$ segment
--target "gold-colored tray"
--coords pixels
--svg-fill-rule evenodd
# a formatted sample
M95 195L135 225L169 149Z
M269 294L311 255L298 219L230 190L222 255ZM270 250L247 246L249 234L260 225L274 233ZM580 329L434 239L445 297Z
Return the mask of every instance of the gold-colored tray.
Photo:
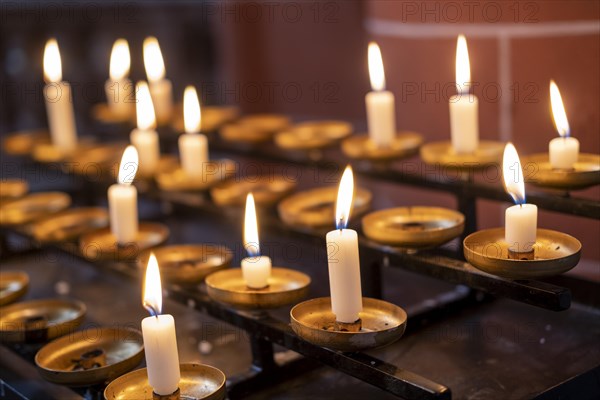
M11 304L0 308L0 341L12 343L40 343L71 333L81 324L86 312L86 307L84 303L78 300L48 299L33 300Z
M47 129L38 129L36 130L30 130L15 132L8 135L3 141L3 146L5 153L13 155L27 155L31 154L35 146L41 144L50 143L50 135Z
M295 227L300 227L317 228L329 226L335 226L335 204L337 197L338 187L324 187L304 191L296 193L282 200L278 205L278 210L280 218L288 225ZM355 191L351 214L353 217L361 215L371 207L372 195L370 191L358 187Z
M131 112L127 115L118 115L113 112L110 106L106 103L99 103L94 105L91 109L91 114L93 119L101 123L108 124L129 124L133 125L136 121L135 105L133 102L131 105Z
M308 293L311 280L309 276L299 271L283 268L274 267L271 271L271 275L268 281L269 286L262 289L254 289L247 287L240 268L227 269L210 274L205 280L209 296L216 301L230 305L236 308L254 310L276 308L295 303L305 297Z
M240 111L238 107L234 106L207 106L203 105L201 109L201 132L214 132L224 124L232 121L238 118ZM185 128L183 116L183 106L179 105L172 122L172 127L175 132L184 132Z
M124 142L115 142L117 143L98 144L81 150L67 158L62 166L63 171L67 173L72 173L89 177L97 180L102 177L111 175L111 169L117 163L119 163L123 152L128 144Z
M71 198L68 194L60 192L43 192L28 195L20 199L8 202L0 206L0 225L21 225L41 218L63 210L70 206L71 202Z
M180 164L178 158L174 155L161 155L159 160L155 171L149 174L138 170L135 177L134 184L140 184L147 185L148 182L141 183L144 181L153 181L158 174L167 173L175 170L179 168ZM116 179L118 175L119 165L120 161L116 161L113 165L112 176Z
M2 179L0 182L0 201L5 202L11 200L20 198L28 193L29 187L27 182L23 180L19 179Z
M308 150L324 148L335 144L340 140L351 134L353 130L352 124L344 121L330 120L324 120L322 121L308 121L297 124L287 129L276 134L274 140L277 146L287 150Z
M479 141L479 145L475 152L471 154L459 154L455 152L450 141L433 142L425 144L421 147L420 152L421 157L427 164L438 164L446 168L461 169L470 169L483 168L495 164L501 164L505 143L493 141L484 141Z
M239 206L245 204L246 197L248 193L252 192L254 196L256 204L266 206L273 205L293 190L296 186L296 182L282 176L266 175L265 176L234 178L222 182L212 187L210 193L213 200L218 206Z
M417 207L400 207L371 212L362 219L362 229L366 236L374 241L388 245L397 246L415 249L420 248L434 247L445 243L459 236L463 232L465 219L463 213L445 208L415 206Z
M233 142L257 143L266 141L272 138L275 133L287 128L290 124L290 120L287 116L278 114L256 114L243 117L233 123L227 124L221 127L220 134L223 140Z
M219 182L235 175L237 168L237 163L228 159L223 159L209 162L203 165L203 169L207 172L204 176L198 177L190 177L182 168L178 167L174 169L157 173L155 178L160 189L166 191L195 191L206 190Z
M82 255L87 259L94 261L105 260L120 261L135 260L141 252L147 249L155 247L165 242L169 235L169 229L163 224L156 223L140 222L138 229L138 235L135 242L129 243L125 245L118 245L116 238L113 235L109 227L100 229L86 234L81 237L79 243L79 248Z
M389 147L379 147L370 139L368 135L357 135L344 140L341 147L344 154L349 157L355 159L360 159L376 161L382 161L394 159L401 159L416 155L424 140L420 134L414 132L402 131L398 133Z
M92 139L86 138L79 138L76 147L71 151L65 152L60 148L51 143L39 143L34 146L32 152L32 158L36 161L42 163L58 163L67 162L78 154L86 153L98 146Z
M542 229L538 229L536 243L533 247L535 256L533 260L513 259L508 256L508 244L505 240L505 228L494 228L476 232L466 237L463 244L465 258L475 267L485 272L511 279L534 279L551 276L563 273L575 267L579 261L581 253L581 243L574 237L557 231Z
M75 208L60 212L42 220L33 223L26 229L38 242L62 242L75 240L80 236L90 231L105 227L109 225L109 220L108 213L104 208L96 207L86 207L82 208Z
M317 345L337 350L348 352L360 351L388 345L399 339L405 331L407 320L407 313L401 308L391 303L376 299L363 297L363 310L359 315L363 326L359 332L335 331L335 316L331 310L331 297L323 297L305 301L295 306L290 312L291 326L295 333L304 340Z
M522 157L521 161L524 171L526 182L533 184L540 187L568 190L584 189L596 185L600 183L600 155L592 154L580 153L577 162L572 170L565 170L553 169L549 161L549 155L547 154L536 154Z
M29 285L29 277L25 272L17 271L0 271L0 307L14 302L23 296L27 292Z
M233 256L232 251L225 247L212 244L190 244L186 245L174 245L159 247L151 250L147 250L140 254L137 261L140 271L145 271L150 254L154 253L160 266L161 278L166 282L184 285L194 285L203 281L206 276L212 273L229 267Z
M71 386L84 386L108 382L120 376L134 368L142 361L144 354L143 340L141 332L136 329L125 327L110 328L106 327L100 328L98 327L76 332L48 343L38 351L35 357L35 362L42 377L51 382Z

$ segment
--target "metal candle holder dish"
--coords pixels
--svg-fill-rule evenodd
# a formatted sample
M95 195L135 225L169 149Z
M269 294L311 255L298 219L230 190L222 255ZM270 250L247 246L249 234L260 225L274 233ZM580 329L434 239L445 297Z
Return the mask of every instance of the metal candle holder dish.
M438 164L446 168L461 169L468 169L483 168L490 165L501 163L505 142L485 141L479 141L479 145L475 152L464 154L456 153L450 141L445 141L428 143L422 146L420 150L421 158L428 164Z
M148 182L143 181L150 181L154 180L157 175L167 172L175 170L180 167L180 163L177 157L173 155L161 155L157 166L155 171L151 173L146 172L138 169L134 180L134 184L148 184ZM113 176L116 180L118 174L119 166L119 161L115 161L113 171Z
M77 145L74 149L67 152L64 151L52 143L38 143L34 145L31 155L34 160L41 163L56 163L67 162L73 157L86 153L94 149L97 145L92 139L86 138L79 138ZM85 161L89 163L89 160Z
M71 203L71 199L68 194L60 192L42 192L28 195L17 200L11 201L0 206L0 225L8 225L12 226L25 224L49 215L63 210L69 207Z
M295 303L305 297L308 293L311 280L309 276L299 271L283 268L273 267L271 273L267 287L260 289L254 289L247 287L240 268L228 269L213 273L206 278L207 291L209 296L216 301L230 305L236 308L254 310L271 309Z
M216 160L205 163L202 167L206 173L202 176L198 177L190 177L180 166L169 171L158 172L155 178L160 189L166 191L194 191L205 190L235 174L238 165L233 161L228 159Z
M382 300L363 297L363 311L359 314L362 326L358 332L336 330L336 321L335 316L331 310L331 297L324 297L308 300L297 305L290 311L291 326L295 333L303 339L311 343L336 350L348 352L360 351L388 345L399 339L405 331L407 320L407 314L402 308Z
M216 130L224 124L232 121L238 118L240 111L238 107L234 106L207 106L203 105L201 109L201 128L202 132L211 132ZM177 117L173 118L172 127L175 132L184 132L185 129L183 115L183 104L179 104L175 113Z
M93 106L91 110L91 114L93 119L101 123L106 124L129 124L133 125L136 121L135 105L136 104L132 103L131 112L128 114L115 114L107 103L98 103Z
M255 114L242 117L235 122L222 126L220 130L220 134L224 141L243 143L257 143L266 141L272 138L275 133L287 128L290 124L290 120L287 116L278 114Z
M0 201L3 202L20 198L25 195L29 191L29 187L27 182L23 180L19 179L2 179L0 182Z
M213 200L218 206L237 206L245 204L246 195L252 191L257 205L269 206L274 204L280 200L295 188L296 182L290 180L282 176L274 175L276 176L269 175L267 176L262 176L239 178L233 178L218 184L210 189L210 193Z
M330 120L322 121L308 121L296 124L291 127L276 134L274 139L276 144L281 148L288 150L311 150L324 148L335 144L340 140L351 134L353 130L352 124L344 121Z
M463 214L457 211L436 207L401 207L377 211L367 214L362 220L363 231L367 237L377 242L388 245L404 247L413 249L433 247L443 244L459 236L463 232L465 219Z
M334 220L335 204L337 197L338 187L324 187L304 191L294 194L281 201L278 205L278 210L280 218L288 225L295 227L320 228L321 227L330 226ZM371 207L372 195L370 191L358 187L355 191L351 214L354 216L361 215Z
M47 341L74 331L81 324L86 312L86 307L84 303L78 300L46 299L42 300L32 300L9 305L0 308L0 341L12 343L38 343Z
M3 141L3 148L6 153L12 155L28 155L33 152L33 148L39 144L50 143L50 135L47 129L38 129L34 130L20 131L8 135Z
M120 162L120 158L124 150L127 146L127 143L121 142L106 144L98 144L78 152L68 157L67 161L62 167L65 173L71 173L91 177L96 179L100 176L110 176L112 167L116 163Z
M154 253L161 270L161 279L170 283L185 285L194 285L203 281L206 276L212 273L226 268L230 265L233 255L232 251L225 247L212 244L191 244L187 245L174 245L161 247L151 250L144 251L138 258L137 263L141 271L145 271L149 259L150 253Z
M29 278L26 273L19 271L0 271L0 307L14 302L23 296L27 292L29 285Z
M578 161L574 164L573 169L553 169L549 161L549 155L547 154L536 154L528 156L524 156L521 163L524 167L526 181L540 187L568 190L584 189L596 185L600 183L600 155L580 153L578 156Z
M581 252L581 243L575 238L561 232L543 229L537 229L537 238L533 253L533 260L523 254L523 259L519 259L519 253L509 253L509 244L504 240L505 228L495 228L475 232L464 239L464 254L467 261L477 268L488 273L512 279L535 279L555 275L566 272L576 266L579 261Z
M80 236L92 230L103 228L109 225L109 220L108 213L104 208L96 207L87 207L83 208L76 208L60 212L49 217L35 222L28 226L27 230L37 242L54 242L71 241L75 240Z
M78 331L48 343L38 351L35 357L35 362L43 378L51 382L71 386L83 386L108 382L131 370L142 361L144 354L143 340L141 332L135 329L125 327L113 328L106 327Z
M368 135L358 135L344 140L341 147L344 154L350 158L375 161L386 161L394 159L401 159L409 157L416 154L423 142L423 136L414 132L407 132L401 131L395 137L389 147L379 147L372 141Z
M214 367L206 365L187 363L189 364L180 364L180 368L181 378L179 382L179 394L170 397L166 396L157 396L153 394L153 390L148 381L146 368L139 369L128 373L112 381L106 388L104 392L104 400L131 400L134 392L137 400L169 399L220 400L225 399L226 393L226 377L224 373L218 369Z

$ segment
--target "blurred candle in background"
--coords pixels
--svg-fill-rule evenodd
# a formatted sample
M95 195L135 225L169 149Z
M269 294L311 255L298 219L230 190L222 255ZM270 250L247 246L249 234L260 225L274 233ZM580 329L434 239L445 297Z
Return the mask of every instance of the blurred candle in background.
M155 129L156 122L152 100L147 83L140 80L136 86L136 106L137 128L132 131L130 135L130 141L136 148L139 154L139 171L144 175L148 176L153 174L157 168L160 157L159 136Z
M150 87L150 91L155 109L158 123L162 125L170 120L172 111L172 86L171 81L165 78L165 66L158 40L154 37L148 37L144 40L143 47L143 53L144 63L148 80Z
M367 114L368 130L370 139L375 143L377 147L388 147L394 139L396 134L395 117L395 99L393 94L389 91L385 91L385 76L381 52L379 47L376 43L370 42L368 48L368 57L369 71L372 91L368 93L365 98Z
M580 143L576 138L570 137L570 128L563 102L559 89L555 82L551 79L550 86L550 95L553 120L560 137L551 140L549 144L549 158L551 166L556 169L572 169L578 159Z
M124 119L132 114L135 101L133 94L133 84L128 78L131 63L128 42L124 39L117 39L113 45L110 60L110 65L109 78L105 84L105 90L107 98L107 102L113 114L118 117Z
M182 168L188 176L196 178L201 177L204 169L204 164L209 160L207 139L205 135L199 133L201 128L201 109L196 89L192 86L187 86L184 92L184 119L185 133L179 137L178 144Z

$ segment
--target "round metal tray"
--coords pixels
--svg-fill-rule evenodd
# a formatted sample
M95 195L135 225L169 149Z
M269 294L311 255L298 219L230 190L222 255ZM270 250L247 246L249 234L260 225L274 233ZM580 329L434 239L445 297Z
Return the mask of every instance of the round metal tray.
M550 163L548 154L536 154L522 157L521 164L526 172L524 173L526 181L540 187L568 190L584 189L596 185L600 183L600 155L581 153L572 170L563 170L553 169Z
M0 307L14 302L20 298L26 293L29 286L29 278L26 273L19 271L0 271Z
M71 202L71 198L68 194L60 192L44 192L31 194L17 200L11 201L0 206L0 225L22 225L63 210L70 206Z
M3 202L20 198L28 193L29 187L27 182L23 180L19 179L0 179L0 201Z
M308 150L324 148L335 144L340 140L351 134L353 130L352 124L344 121L330 120L322 121L308 121L297 124L287 129L276 134L274 139L276 144L283 149L292 150Z
M423 160L429 164L438 164L446 168L463 169L470 169L483 168L495 164L501 164L505 143L493 141L480 141L479 146L473 154L459 154L455 152L450 141L443 141L424 144L420 150L420 154Z
M270 176L266 176L239 178L233 178L222 182L211 188L210 193L213 200L218 206L240 206L244 204L248 193L252 192L257 205L273 205L293 190L296 186L296 182L281 176Z
M381 161L406 158L416 154L423 141L422 135L414 132L399 132L394 139L389 147L379 147L370 139L368 135L359 135L348 138L342 142L342 150L346 156L356 159L362 159L376 161Z
M104 208L94 207L87 207L83 208L76 208L60 212L42 220L33 223L26 229L38 242L62 242L75 240L80 236L90 231L108 226L109 222L108 212Z
M15 132L8 135L3 141L4 150L7 154L16 155L28 155L32 153L35 146L39 144L45 144L50 143L50 135L47 129L39 129L35 130L30 130Z

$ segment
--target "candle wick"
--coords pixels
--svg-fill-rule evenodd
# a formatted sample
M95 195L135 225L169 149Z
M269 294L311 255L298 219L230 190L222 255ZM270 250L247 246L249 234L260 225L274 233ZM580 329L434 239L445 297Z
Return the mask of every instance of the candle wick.
M159 315L158 311L154 308L154 306L146 302L144 302L143 305L146 310L152 315L150 316L155 316L158 320L158 315Z

